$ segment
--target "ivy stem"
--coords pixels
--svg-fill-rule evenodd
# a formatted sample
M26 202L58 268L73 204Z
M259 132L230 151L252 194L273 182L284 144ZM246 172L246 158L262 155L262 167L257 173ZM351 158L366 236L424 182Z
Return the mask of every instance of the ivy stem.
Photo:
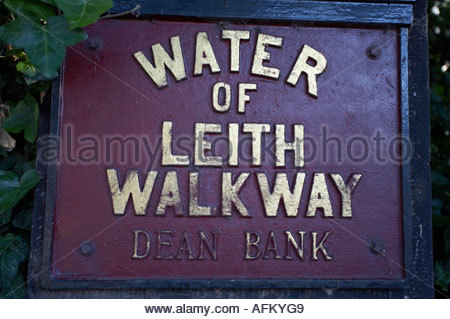
M114 14L110 14L100 17L99 20L102 19L114 18L126 15L135 13L135 11L139 10L141 6L140 5L136 5L133 9L120 13ZM135 15L137 15L136 13Z

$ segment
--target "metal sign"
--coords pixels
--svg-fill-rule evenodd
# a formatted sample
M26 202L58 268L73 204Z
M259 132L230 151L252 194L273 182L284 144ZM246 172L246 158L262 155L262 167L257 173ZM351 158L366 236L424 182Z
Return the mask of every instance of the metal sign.
M416 151L410 135L410 110L408 80L408 31L401 26L407 24L411 5L392 5L393 17L388 21L377 21L379 12L367 16L357 11L371 5L386 10L385 4L324 3L330 6L355 5L353 13L359 26L303 25L280 25L252 20L245 24L234 21L167 20L162 17L151 21L125 20L103 20L88 28L89 40L67 52L60 79L55 85L50 136L40 136L42 142L38 156L41 166L48 167L45 197L45 235L42 244L42 268L38 285L47 291L83 289L214 288L313 288L382 289L404 293L412 281L413 252L411 174L411 160ZM316 22L330 22L340 18L328 10ZM297 16L305 22L308 10L302 2ZM196 16L217 18L205 9L198 9ZM373 27L374 23L388 23L397 27ZM245 18L238 15L231 16L223 9L223 18ZM274 19L268 12L254 18ZM176 14L191 17L181 7Z

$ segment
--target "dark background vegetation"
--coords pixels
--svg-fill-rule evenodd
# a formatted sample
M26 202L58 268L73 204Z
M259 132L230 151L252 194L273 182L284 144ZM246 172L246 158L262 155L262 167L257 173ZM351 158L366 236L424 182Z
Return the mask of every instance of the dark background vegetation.
M0 0L0 27L15 22L12 26L0 28L0 238L0 297L20 298L25 296L27 269L33 201L33 189L39 178L34 170L35 164L38 105L49 92L50 80L55 77L65 46L55 47L40 47L36 55L36 44L42 34L26 21L20 18L24 15L52 31L57 33L71 45L81 41L86 37L80 28L96 21L99 15L110 8L111 0L87 0L89 14L80 15L81 9L70 0L6 0L8 7ZM429 26L430 62L432 186L433 232L435 267L435 288L445 295L449 295L450 276L450 89L450 0L431 1L429 3ZM26 43L14 36L15 29L32 35ZM50 63L38 58L43 55L50 58ZM436 298L443 295L436 293Z
M435 262L435 288L448 296L450 280L450 156L450 42L450 1L429 1L429 40L430 48L429 52L430 64L431 124L431 150L433 225L434 256ZM436 293L436 297L443 296Z

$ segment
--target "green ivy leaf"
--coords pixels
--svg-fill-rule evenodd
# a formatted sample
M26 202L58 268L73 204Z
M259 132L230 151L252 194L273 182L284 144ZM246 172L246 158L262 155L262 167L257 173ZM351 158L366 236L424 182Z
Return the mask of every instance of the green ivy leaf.
M9 223L11 220L12 210L10 209L8 210L0 211L0 225L3 225Z
M35 14L38 18L46 20L52 16L55 16L55 13L51 6L45 4L38 0L6 0L4 3L8 10L16 16L24 15L30 18L29 13Z
M3 225L9 223L11 220L12 210L10 209L8 210L0 211L0 225Z
M440 264L442 263L438 261L437 261L435 265L435 283L440 286L443 290L444 292L447 291L447 287L450 283L450 268L447 263L447 265Z
M35 76L38 72L38 70L28 61L20 61L22 62L18 62L16 66L17 71L18 71L27 76L31 76L29 77Z
M0 236L0 283L2 287L11 287L18 273L19 267L20 264L27 259L29 247L28 248L28 243L23 240L20 236L15 236L9 233L5 236Z
M14 166L12 170L15 173L21 175L30 170L34 168L34 162L18 161Z
M32 64L44 74L52 74L58 70L64 58L66 46L74 45L85 40L87 37L86 33L80 29L69 30L69 25L63 16L53 16L49 18L44 26L28 18L19 16L17 19L0 28L0 39L16 47L24 49Z
M26 203L25 203L19 212L15 214L13 218L12 219L12 225L17 228L19 228L25 230L31 230L32 220L33 202L31 201Z
M16 149L17 150L14 150L10 153L4 158L0 161L0 170L12 170L15 165L19 162L24 161L26 161L26 159L22 152Z
M0 210L2 211L7 210L15 206L19 200L25 196L27 192L31 190L38 182L40 179L40 177L35 170L30 170L23 174L19 181L18 176L11 172L7 171L0 171Z
M70 23L70 28L83 27L96 22L100 15L114 6L111 0L56 0L55 2L60 9L62 9L66 18Z
M26 60L18 62L16 66L16 70L24 75L24 79L27 84L29 85L34 83L38 81L45 81L53 79L57 77L59 72L55 71L51 73L45 74L41 72L30 63L32 62L28 60L30 59L26 59Z
M14 298L21 299L25 297L26 295L26 288L25 281L22 275L23 274L18 273L16 277L13 280L10 286L7 286L1 289L0 293L0 297L3 298L10 298L10 299Z
M2 128L6 131L14 133L18 133L24 129L24 135L26 140L32 143L36 140L37 134L39 113L39 109L38 105L36 101L31 95L27 94L25 98L18 103L17 106L10 111L10 115L4 120Z
M32 221L32 210L23 210L14 216L12 223L14 227L29 231L30 229L31 231Z

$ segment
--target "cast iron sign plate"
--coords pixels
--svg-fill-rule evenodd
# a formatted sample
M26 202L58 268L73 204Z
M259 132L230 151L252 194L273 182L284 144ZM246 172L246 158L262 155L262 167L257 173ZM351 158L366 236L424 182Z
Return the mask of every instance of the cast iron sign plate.
M401 38L398 30L321 27L302 27L162 21L103 20L87 29L90 40L68 51L61 74L57 132L60 143L57 164L49 175L48 183L55 186L47 205L47 215L53 223L51 239L46 245L51 281L69 283L78 281L95 282L136 281L139 287L163 280L208 282L211 287L214 281L252 280L263 284L296 282L300 286L318 282L339 281L399 283L405 278L403 166L399 159L404 153L399 138L403 136ZM376 142L377 131L384 139Z

